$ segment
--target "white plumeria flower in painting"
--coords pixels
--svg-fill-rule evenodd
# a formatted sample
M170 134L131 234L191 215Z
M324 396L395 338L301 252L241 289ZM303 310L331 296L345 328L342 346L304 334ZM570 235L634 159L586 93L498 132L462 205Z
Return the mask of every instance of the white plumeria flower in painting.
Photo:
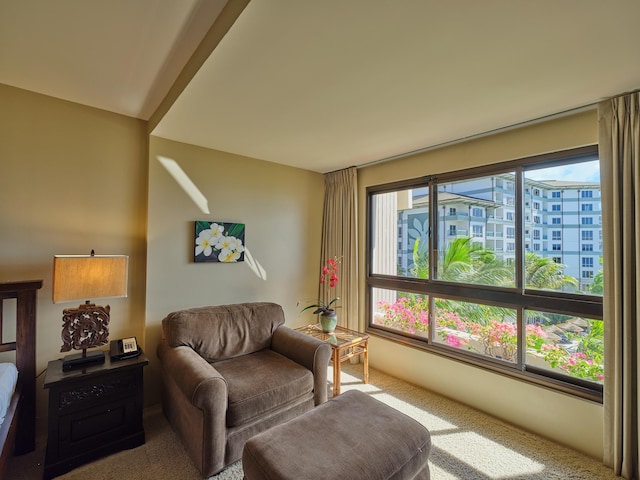
M225 236L216 243L215 248L219 250L226 249L235 250L239 252L243 252L244 248L242 244L242 240L232 236Z
M210 229L203 229L195 240L196 245L195 250L195 255L203 254L206 256L210 256L217 240L213 235L213 231Z
M237 262L240 256L240 252L226 248L223 248L220 253L218 257L219 261L228 263L231 262Z
M229 238L224 236L219 238L218 237L217 241L214 246L217 250L221 250L226 248L228 249L229 248L229 244L227 238Z
M213 223L209 226L211 227L212 236L215 240L214 245L218 241L223 237L224 227L223 225L220 225L216 223Z
M228 249L230 250L235 248L235 237L228 236L224 236L220 238L219 238L218 242L215 244L215 248L219 250Z
M244 247L242 244L242 240L238 238L234 237L229 237L229 240L230 248L239 252L243 252L244 251Z

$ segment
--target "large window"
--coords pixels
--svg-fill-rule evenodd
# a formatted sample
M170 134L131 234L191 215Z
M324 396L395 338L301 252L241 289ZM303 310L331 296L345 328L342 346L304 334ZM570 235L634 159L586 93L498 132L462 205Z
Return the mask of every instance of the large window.
M589 198L589 210L599 210L599 166L596 147L590 147L564 153L514 161L503 164L368 188L368 255L367 296L369 329L373 332L462 361L596 400L601 399L603 381L602 252L582 243L599 231L590 223L588 232L580 220L585 210L583 198ZM559 230L556 219L531 215L532 197L562 199L563 221Z

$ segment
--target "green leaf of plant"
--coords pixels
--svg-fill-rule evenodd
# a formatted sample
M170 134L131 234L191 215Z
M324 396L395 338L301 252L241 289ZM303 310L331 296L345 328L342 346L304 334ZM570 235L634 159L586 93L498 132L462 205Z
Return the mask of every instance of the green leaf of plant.
M196 236L197 236L204 230L210 228L210 223L206 221L197 221L195 222L195 226Z
M229 236L238 237L244 232L245 226L246 225L242 224L235 223L230 225L228 232L227 232Z

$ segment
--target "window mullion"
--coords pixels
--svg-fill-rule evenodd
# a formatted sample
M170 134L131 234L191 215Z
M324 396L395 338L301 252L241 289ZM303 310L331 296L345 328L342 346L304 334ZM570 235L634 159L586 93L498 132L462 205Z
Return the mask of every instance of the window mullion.
M435 279L436 277L438 257L438 240L439 236L437 202L437 192L438 184L434 176L430 181L428 185L429 197L429 261L429 279Z
M518 167L515 171L516 182L515 215L515 221L516 237L517 241L515 247L515 253L516 257L515 266L515 285L519 292L524 290L524 240L524 220L525 216L524 211L524 173L522 167Z
M517 308L517 318L518 330L519 334L517 337L518 346L517 361L518 368L522 371L525 371L526 359L526 323L524 311L523 307Z
M438 246L437 241L439 233L438 230L437 205L437 180L434 178L430 179L428 186L429 200L429 210L428 214L429 222L429 234L428 239L429 245L428 250L429 254L429 279L436 279L437 260L438 256L437 251ZM433 295L429 293L428 312L429 318L428 341L430 344L434 344L436 315Z
M525 212L524 211L524 172L522 167L515 168L515 189L516 193L515 204L515 223L516 237L515 254L516 258L515 265L515 286L519 293L524 291L524 246L525 242L524 227ZM519 369L524 371L526 362L526 330L524 309L521 305L517 310L517 364Z

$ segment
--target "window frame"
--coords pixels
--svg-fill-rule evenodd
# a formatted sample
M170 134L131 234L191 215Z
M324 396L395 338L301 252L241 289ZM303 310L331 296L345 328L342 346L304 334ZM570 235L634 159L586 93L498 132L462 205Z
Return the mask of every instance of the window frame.
M524 177L526 172L547 167L573 163L590 157L594 160L598 158L597 144L586 147L523 158L480 167L452 171L406 180L366 187L366 284L365 302L366 332L457 361L506 375L515 379L539 385L600 403L602 399L604 385L554 373L528 365L525 358L524 339L525 323L524 312L531 310L577 316L601 320L603 315L603 300L601 296L530 289L523 286L525 209ZM428 278L403 277L394 275L376 274L372 273L373 211L373 200L375 195L428 186L430 205L437 205L437 184L506 173L516 172L514 197L516 238L515 249L515 270L516 285L512 288L447 282L435 278L436 262L430 261ZM434 328L429 328L429 337L417 337L373 323L372 291L376 288L427 295L431 298L440 298L515 308L518 310L519 349L517 365L509 365L490 357L485 357L434 342ZM437 250L438 227L437 210L432 207L429 211L429 251Z

